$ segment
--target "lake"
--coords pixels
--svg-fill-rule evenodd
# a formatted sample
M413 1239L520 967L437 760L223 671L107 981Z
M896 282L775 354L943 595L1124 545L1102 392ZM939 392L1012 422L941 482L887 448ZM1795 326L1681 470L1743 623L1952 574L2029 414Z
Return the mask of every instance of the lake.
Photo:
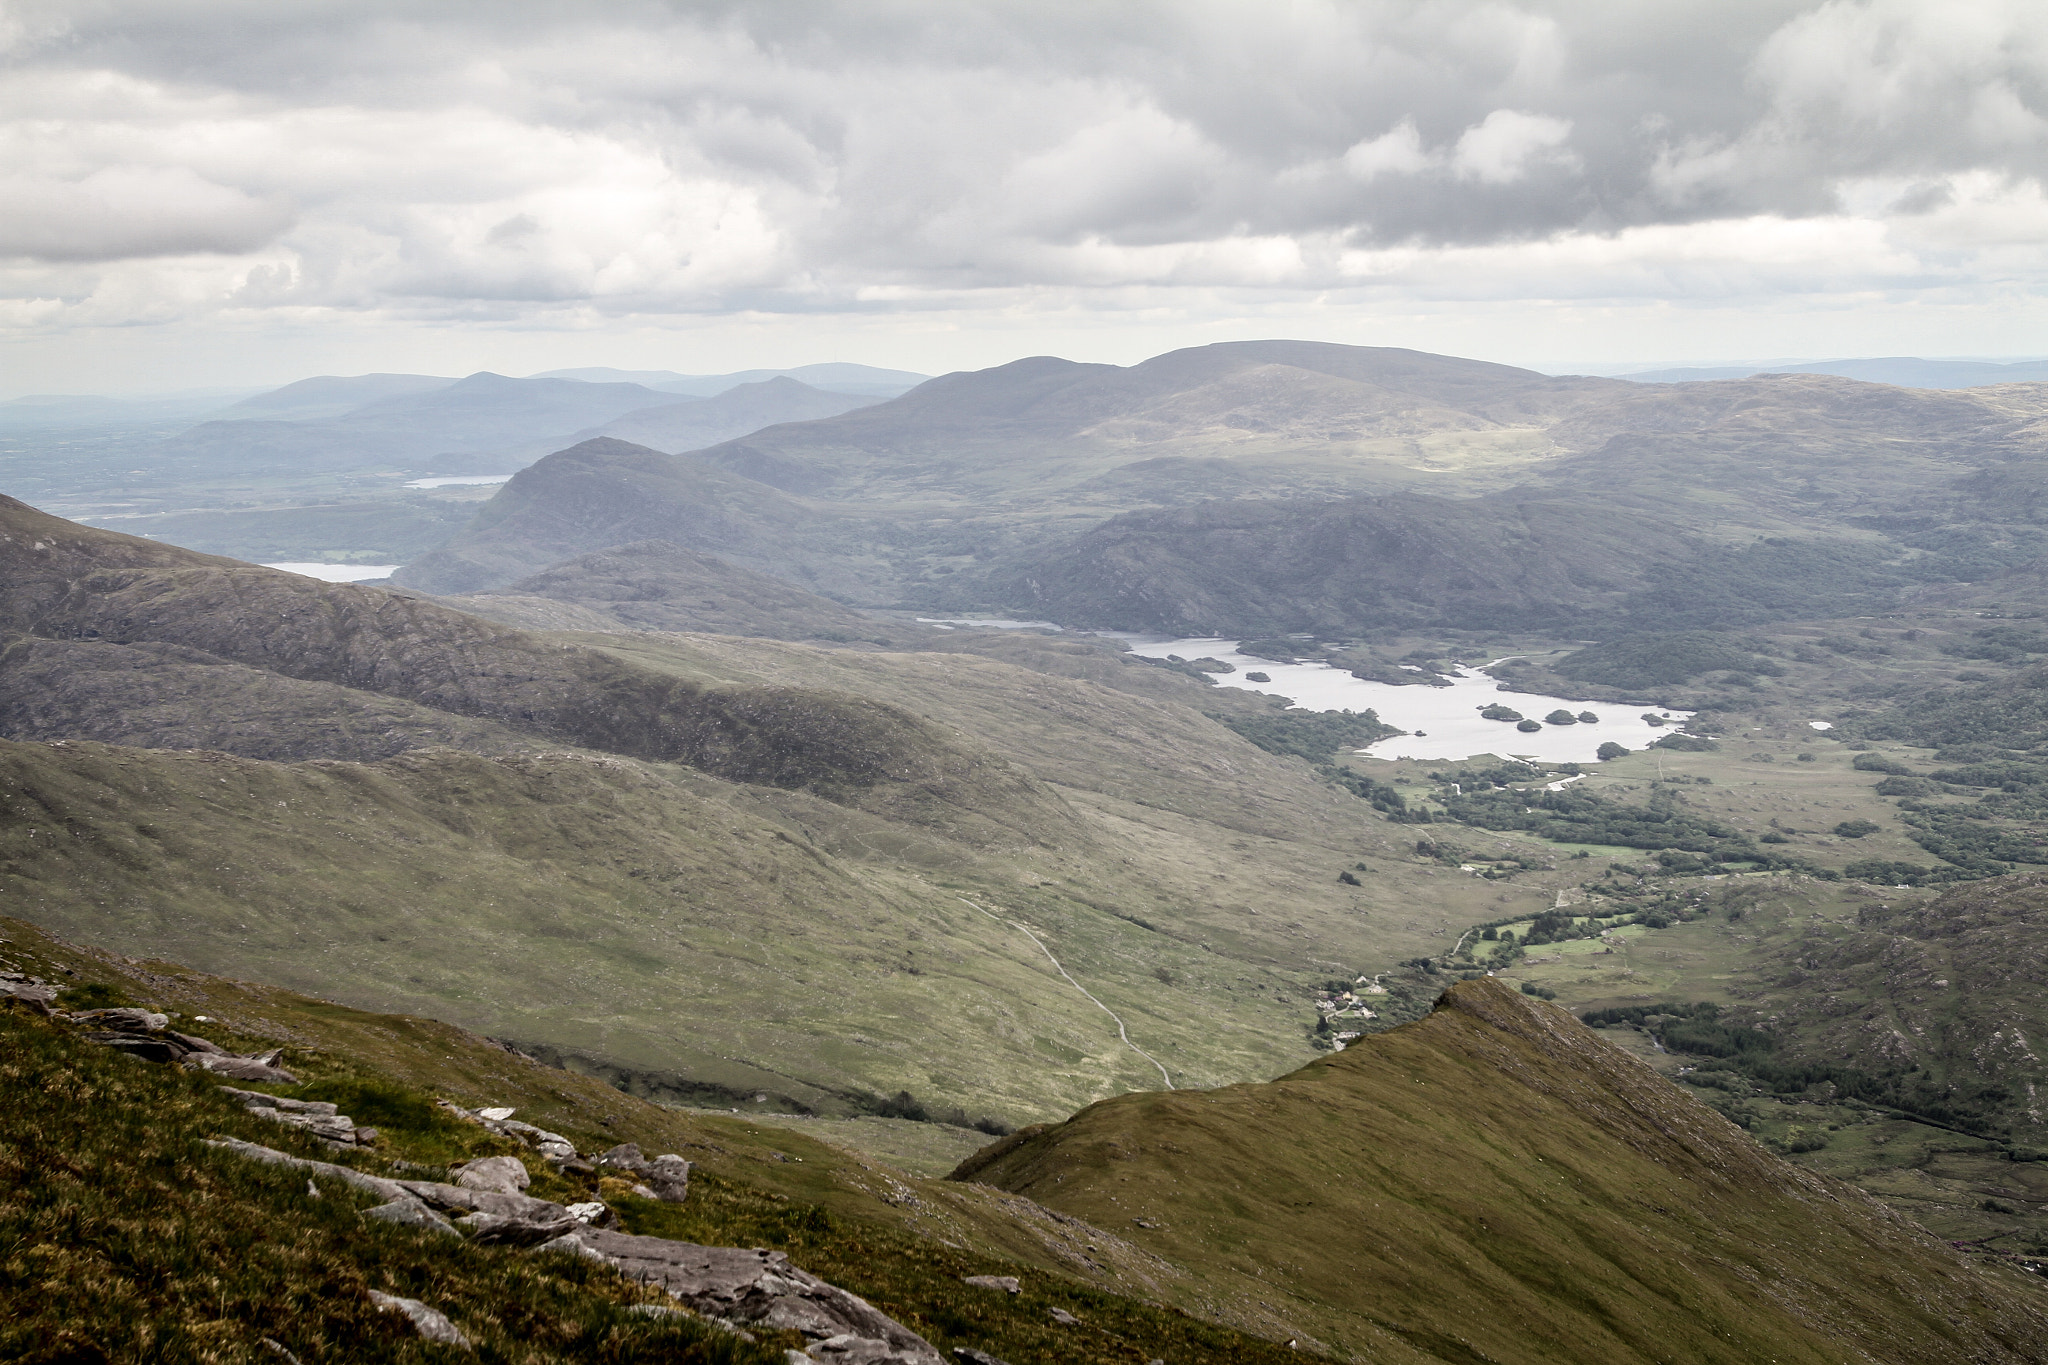
M282 562L263 565L270 568L318 579L327 582L346 583L385 579L402 567L396 564L378 565L338 564L310 562Z
M1287 697L1301 710L1374 710L1384 722L1414 733L1385 739L1359 752L1375 758L1462 759L1489 753L1559 762L1593 762L1599 744L1613 740L1634 751L1645 747L1692 714L1641 704L1593 703L1498 690L1497 680L1475 671L1452 676L1450 687L1398 686L1361 680L1324 663L1280 663L1237 653L1233 640L1213 638L1161 640L1123 635L1133 652L1152 658L1215 659L1235 666L1236 673L1212 675L1219 685ZM1536 720L1561 707L1574 713L1592 711L1600 722L1552 726L1533 733L1520 733L1513 723L1481 719L1479 709L1498 702ZM1246 672L1265 672L1272 681L1258 684L1245 679ZM1668 719L1668 725L1652 726L1642 718L1645 712Z

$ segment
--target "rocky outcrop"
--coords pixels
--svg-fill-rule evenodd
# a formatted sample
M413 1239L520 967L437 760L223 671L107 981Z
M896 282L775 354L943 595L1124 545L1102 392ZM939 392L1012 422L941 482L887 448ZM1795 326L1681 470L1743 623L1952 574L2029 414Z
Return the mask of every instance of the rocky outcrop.
M687 1197L691 1163L676 1154L663 1154L650 1161L646 1160L637 1144L627 1143L615 1147L595 1158L599 1169L624 1171L638 1177L640 1182L635 1189L664 1202L682 1203Z
M61 989L38 978L15 972L0 973L0 1000L19 1001L33 1010L46 1016L53 1013L52 1006Z
M601 1261L640 1281L660 1286L691 1311L730 1326L799 1331L810 1340L809 1358L851 1365L941 1365L942 1357L929 1343L864 1300L795 1267L780 1252L713 1247L618 1232L602 1226L617 1219L602 1202L564 1206L506 1189L384 1177L234 1139L215 1139L207 1145L241 1157L333 1180L386 1201L364 1212L366 1218L470 1239L476 1243L562 1252ZM498 1156L467 1164L456 1176L503 1186L518 1183L507 1165L516 1159ZM630 1160L658 1179L668 1160L687 1166L679 1157L643 1161L631 1146L606 1153L602 1165L622 1170Z
M82 1011L61 1016L70 1022L93 1026L86 1038L145 1060L160 1063L190 1063L219 1076L245 1081L296 1084L298 1079L278 1065L282 1058L282 1049L259 1054L237 1055L204 1038L170 1030L168 1015L136 1008L122 1007ZM333 1107L328 1105L327 1114L332 1115Z
M223 1086L223 1091L240 1102L250 1113L290 1126L301 1128L313 1135L341 1145L368 1145L376 1140L375 1129L357 1127L349 1116L339 1114L337 1105L331 1102L295 1100Z
M659 1286L699 1314L734 1325L798 1331L811 1340L807 1353L811 1358L855 1365L942 1365L943 1358L929 1343L864 1300L791 1265L784 1253L763 1249L708 1247L664 1239L588 1229L572 1232L541 1247L601 1260L633 1278Z

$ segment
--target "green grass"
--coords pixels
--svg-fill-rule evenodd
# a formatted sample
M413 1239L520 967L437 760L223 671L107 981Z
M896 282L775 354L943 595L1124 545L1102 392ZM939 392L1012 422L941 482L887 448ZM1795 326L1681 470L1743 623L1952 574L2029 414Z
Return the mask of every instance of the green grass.
M201 1139L226 1134L331 1160L331 1151L238 1110L209 1082L76 1040L60 1028L15 1011L0 1015L0 1086L8 1096L0 1140L0 1357L26 1363L272 1361L266 1337L308 1362L418 1361L449 1358L366 1297L370 1289L425 1301L447 1314L475 1344L479 1361L779 1365L780 1353L694 1322L656 1321L625 1310L658 1296L584 1260L469 1247L441 1236L362 1220L360 1210L378 1201L330 1181L311 1199L304 1176L210 1150Z
M1550 1007L1478 980L1453 989L1453 1006L1267 1085L1117 1098L994 1154L973 1175L1099 1224L1157 1223L1131 1235L1192 1273L1174 1298L1315 1340L1331 1351L1375 1360L1736 1362L2035 1360L2048 1323L2048 1289L1999 1266L1976 1267L1846 1190L1819 1185Z

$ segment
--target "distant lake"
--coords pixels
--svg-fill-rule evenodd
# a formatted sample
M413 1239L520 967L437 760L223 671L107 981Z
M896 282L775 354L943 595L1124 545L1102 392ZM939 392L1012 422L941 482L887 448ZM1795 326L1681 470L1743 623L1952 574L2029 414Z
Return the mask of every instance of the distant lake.
M396 564L380 565L338 564L306 562L283 562L263 565L266 567L330 582L344 583L383 579L396 572L401 566Z
M1450 687L1398 686L1361 680L1325 663L1280 663L1238 653L1234 641L1217 638L1161 640L1124 636L1133 652L1152 658L1215 659L1235 666L1236 673L1212 675L1219 685L1290 698L1298 710L1374 710L1383 722L1415 733L1387 738L1359 752L1371 757L1456 760L1487 754L1528 757L1555 762L1593 762L1600 743L1614 741L1632 750L1642 749L1690 716L1691 712L1666 710L1643 704L1595 703L1498 690L1497 680L1477 672L1452 675ZM1600 721L1562 726L1545 725L1535 733L1520 733L1513 723L1481 719L1479 709L1498 702L1536 721L1555 709L1594 712ZM1653 727L1641 718L1645 712L1669 719L1667 725ZM1246 672L1265 672L1272 681L1256 684L1245 680Z
M430 489L452 486L485 485L501 484L509 481L514 475L453 476L428 477L409 481L401 486L407 489Z

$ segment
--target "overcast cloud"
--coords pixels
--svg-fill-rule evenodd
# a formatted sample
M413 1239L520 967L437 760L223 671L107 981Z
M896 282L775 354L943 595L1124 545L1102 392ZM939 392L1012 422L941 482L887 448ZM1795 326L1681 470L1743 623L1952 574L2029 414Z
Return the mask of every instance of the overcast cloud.
M992 328L1006 354L1085 329L1216 340L1215 327L1372 341L1375 320L1459 317L1533 360L1545 327L1576 317L1560 345L1598 346L1587 317L1759 316L1751 352L1850 351L1859 309L1937 319L1926 353L2037 351L2048 258L2048 8L2021 0L1642 0L1638 3L1341 3L1277 0L1118 0L1114 3L466 3L258 0L9 0L0 14L0 328L56 365L219 340L223 356L308 330L416 355L422 330L452 357L462 335L549 337L689 335L695 344L784 347L823 337L843 357L938 368L913 337ZM1684 330L1617 322L1615 342L1685 356Z

